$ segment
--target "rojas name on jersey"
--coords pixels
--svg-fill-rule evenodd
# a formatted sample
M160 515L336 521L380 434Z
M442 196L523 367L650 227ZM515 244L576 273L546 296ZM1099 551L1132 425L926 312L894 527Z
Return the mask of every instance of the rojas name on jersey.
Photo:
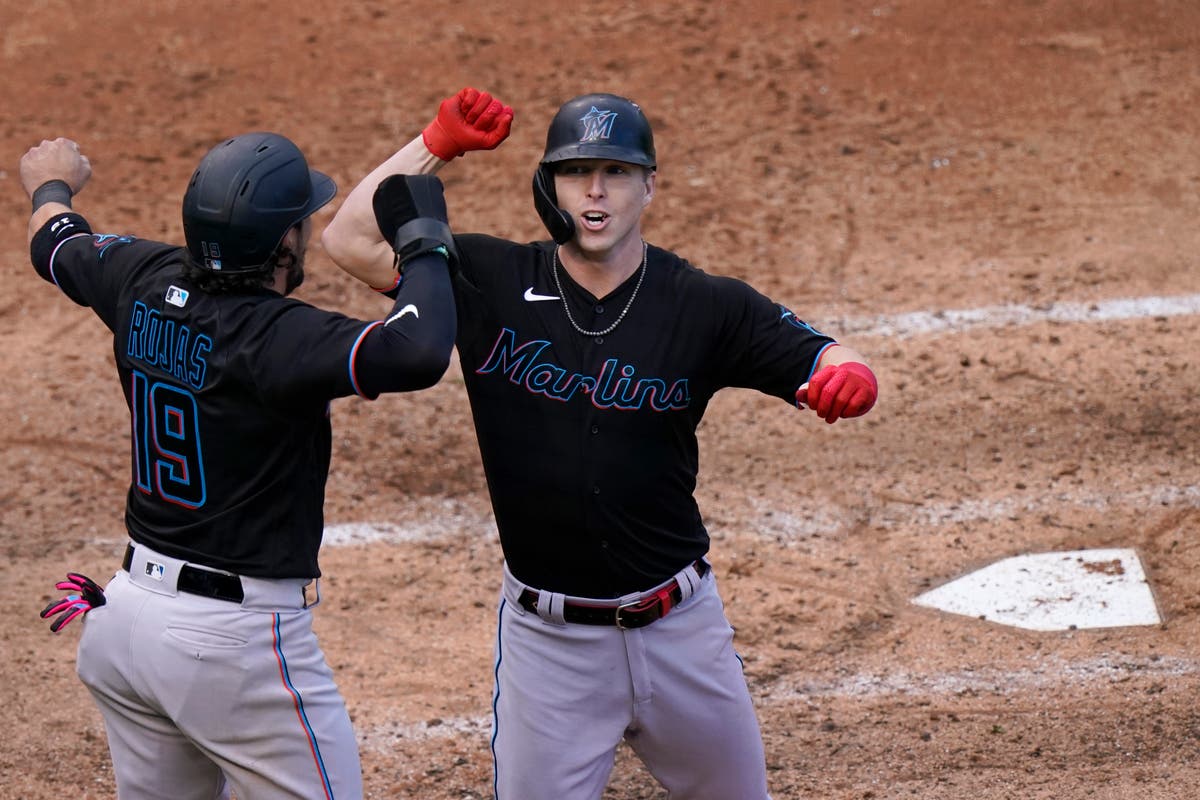
M158 310L148 308L142 301L135 301L130 319L126 350L128 357L165 372L196 390L203 389L207 369L206 355L214 348L211 338L203 334L193 334L186 325L177 325L174 320L164 320Z

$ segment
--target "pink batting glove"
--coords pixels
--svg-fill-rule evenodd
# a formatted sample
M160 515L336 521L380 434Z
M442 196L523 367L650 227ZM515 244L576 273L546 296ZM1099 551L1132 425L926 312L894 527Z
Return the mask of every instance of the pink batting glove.
M71 621L97 607L105 605L106 600L102 587L82 574L68 572L66 580L56 583L56 588L70 593L59 600L51 602L39 614L44 619L57 615L51 624L50 629L53 633L57 633Z

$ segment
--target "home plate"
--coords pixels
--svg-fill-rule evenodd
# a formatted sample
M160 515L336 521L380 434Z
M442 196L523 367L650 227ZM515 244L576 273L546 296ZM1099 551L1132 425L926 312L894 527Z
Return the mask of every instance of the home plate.
M1161 622L1154 598L1139 559L1133 549L1095 549L1078 551L1029 554L1007 558L920 595L912 601L916 604L1016 627L1043 631L1153 625Z

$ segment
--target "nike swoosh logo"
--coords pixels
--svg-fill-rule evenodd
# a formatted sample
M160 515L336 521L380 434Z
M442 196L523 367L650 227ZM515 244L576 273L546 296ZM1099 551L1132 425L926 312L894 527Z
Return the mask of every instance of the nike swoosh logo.
M525 300L531 302L553 300L558 300L561 299L557 296L542 295L534 293L532 286L525 290L524 297Z
M416 306L412 304L408 304L386 321L385 326L397 320L410 313L419 319L419 312Z

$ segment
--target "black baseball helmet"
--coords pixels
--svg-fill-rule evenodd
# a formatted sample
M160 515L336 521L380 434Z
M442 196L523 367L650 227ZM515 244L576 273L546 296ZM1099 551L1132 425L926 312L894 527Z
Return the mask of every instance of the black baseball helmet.
M535 208L554 240L560 244L569 241L574 232L574 222L565 212L558 208L553 177L553 164L572 159L601 159L618 161L656 169L656 155L651 127L640 106L628 99L614 94L594 93L575 97L561 106L548 127L545 150L533 182Z
M544 165L572 159L590 158L620 161L652 168L656 167L656 157L651 127L640 107L629 99L611 94L598 93L578 96L560 106L548 129L545 150L540 163Z
M266 271L268 262L289 229L330 201L336 193L335 183L329 176L311 169L298 147L283 135L266 132L253 132L227 139L206 154L193 174L183 199L183 226L188 250L198 267L222 274L245 274Z

